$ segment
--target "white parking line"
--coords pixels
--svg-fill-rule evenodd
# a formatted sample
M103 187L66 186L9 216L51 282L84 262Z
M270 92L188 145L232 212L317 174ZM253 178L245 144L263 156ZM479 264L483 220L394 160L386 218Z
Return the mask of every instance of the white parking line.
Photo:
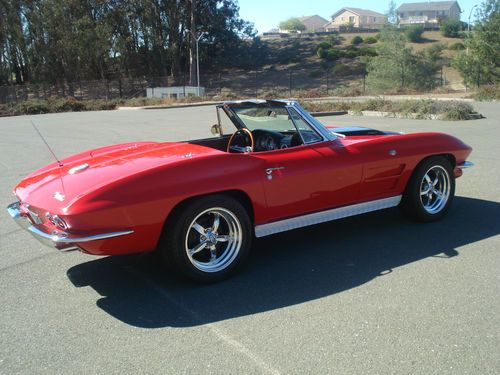
M261 358L250 350L242 343L229 335L222 330L211 323L208 323L203 325L221 341L233 348L233 350L242 354L252 361L262 372L268 374L279 375L280 371L267 363ZM195 321L201 322L202 319L197 312L192 310L180 303L171 295L164 290L161 286L150 280L145 275L128 268L126 270L136 276L140 276L144 280L147 285L153 289L171 304L184 311Z

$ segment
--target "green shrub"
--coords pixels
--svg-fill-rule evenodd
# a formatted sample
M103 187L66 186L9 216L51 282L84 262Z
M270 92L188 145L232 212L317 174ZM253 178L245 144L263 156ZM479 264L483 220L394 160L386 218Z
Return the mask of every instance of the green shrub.
M376 37L371 36L364 38L364 43L369 44L374 44L378 42L376 41L378 41Z
M422 41L422 35L424 31L423 27L418 25L413 25L404 29L405 37L406 35L407 40L411 42L418 43Z
M357 52L357 56L376 56L378 55L376 49L372 47L365 47L363 48L359 48Z
M354 58L358 56L358 51L356 50L349 50L345 52L344 57L350 58Z
M327 57L327 54L328 50L324 49L321 47L318 48L316 53L319 58L323 59Z
M353 45L358 45L362 43L363 43L363 38L360 36L356 36L352 38L351 43Z
M317 49L321 49L320 48L324 50L327 50L332 47L331 43L324 41L320 43L319 43L317 47Z
M465 48L464 44L461 42L457 42L455 43L454 43L449 46L448 47L449 50L464 50Z
M462 24L459 20L455 20L447 19L442 22L440 28L442 35L446 37L454 38L458 38L461 36Z
M330 48L327 52L326 58L331 61L333 61L338 59L341 57L343 57L343 51L339 51L341 50Z

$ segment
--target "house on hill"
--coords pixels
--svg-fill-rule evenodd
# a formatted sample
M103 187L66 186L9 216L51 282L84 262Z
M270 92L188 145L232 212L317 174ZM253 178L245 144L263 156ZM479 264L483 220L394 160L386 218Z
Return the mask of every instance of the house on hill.
M383 14L369 10L349 7L344 7L332 15L332 21L325 25L325 31L337 31L349 27L360 29L379 29L383 27L387 20L387 17Z
M433 29L435 28L439 28L441 22L444 18L455 20L459 20L460 18L461 9L457 1L439 1L435 2L404 3L396 9L400 26L417 25L421 25L425 28Z
M317 15L312 16L298 17L299 21L305 25L306 29L304 32L309 33L320 32L324 32L325 30L324 26L328 23L328 20L324 19L324 18Z

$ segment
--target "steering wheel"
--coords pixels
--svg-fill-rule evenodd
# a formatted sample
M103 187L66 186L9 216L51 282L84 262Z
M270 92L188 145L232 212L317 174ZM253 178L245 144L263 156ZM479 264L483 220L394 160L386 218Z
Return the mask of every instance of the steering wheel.
M229 140L227 147L227 152L230 152L231 148L239 152L248 152L247 147L250 147L250 152L254 152L254 145L255 147L254 139L252 133L249 129L245 128L240 128L242 129L238 129L235 133L233 133ZM235 140L237 136L244 134L242 133L246 133L249 137L250 141L250 145L246 147L234 146L232 146L233 141Z

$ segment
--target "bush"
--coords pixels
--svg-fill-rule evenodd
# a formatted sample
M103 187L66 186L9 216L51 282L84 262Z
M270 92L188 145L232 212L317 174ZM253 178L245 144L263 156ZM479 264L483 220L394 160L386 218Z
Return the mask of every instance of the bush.
M376 41L378 41L376 37L371 36L364 38L364 43L369 44L374 44L378 42Z
M341 50L330 48L327 52L326 58L331 61L337 60L338 59L344 55L343 51L339 51Z
M50 107L47 101L34 99L35 100L30 100L20 103L14 107L15 113L24 114L41 114L50 112Z
M333 67L332 71L335 75L342 76L346 76L351 74L351 69L349 65L343 64L338 64Z
M480 87L477 92L474 96L475 99L481 101L485 101L500 100L500 85L486 85Z
M327 57L327 51L329 50L324 49L321 47L318 48L316 53L319 58L323 59Z
M440 27L441 32L443 36L453 38L459 38L461 35L462 23L458 20L448 20L450 19L443 21Z
M320 49L326 50L330 49L332 47L331 43L324 41L320 43L319 43L317 47L317 49L318 49L322 48Z
M406 37L408 41L412 42L417 43L422 41L422 35L424 31L423 27L418 25L415 25L405 28L404 32Z
M376 49L372 47L365 47L363 48L359 48L357 52L357 56L376 56L378 55Z
M363 38L360 36L356 36L352 38L351 43L353 45L358 45L362 43L363 43Z
M329 37L328 40L332 47L333 46L342 44L342 41L344 38L336 34Z
M465 48L464 44L461 42L457 42L452 44L447 48L450 50L464 50Z

